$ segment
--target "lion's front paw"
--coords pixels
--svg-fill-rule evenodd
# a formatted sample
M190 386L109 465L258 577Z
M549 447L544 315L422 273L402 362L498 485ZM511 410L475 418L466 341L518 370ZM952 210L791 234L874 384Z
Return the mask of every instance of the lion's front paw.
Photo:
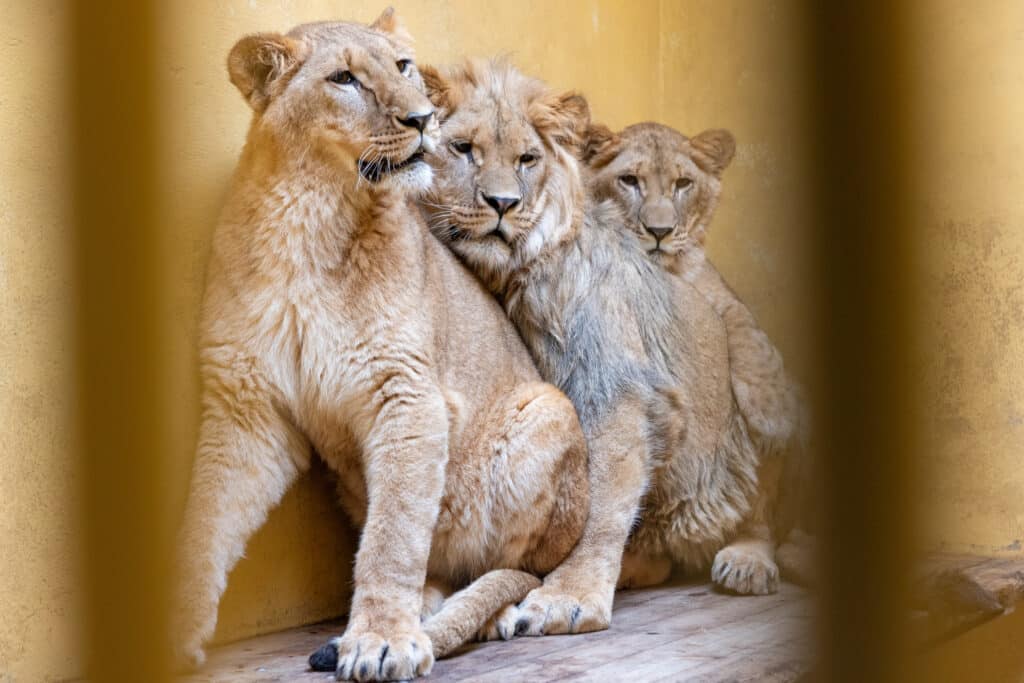
M774 561L760 550L729 546L719 551L714 558L711 573L712 580L720 587L740 594L751 595L765 595L774 593L778 590L779 580L779 571Z
M398 631L386 637L373 631L358 633L347 633L340 638L332 639L309 657L310 668L319 671L335 671L337 680L376 681L406 680L430 673L434 660L432 646L428 637L418 628Z
M532 636L589 632L607 629L610 625L612 602L599 593L593 592L577 596L563 591L557 587L545 585L530 592L520 605L515 608L514 634Z

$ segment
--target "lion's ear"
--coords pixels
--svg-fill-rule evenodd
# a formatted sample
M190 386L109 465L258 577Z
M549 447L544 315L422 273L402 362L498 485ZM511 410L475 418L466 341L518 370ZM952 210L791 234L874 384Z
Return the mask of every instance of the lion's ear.
M443 77L438 69L429 65L421 65L417 67L424 84L426 94L437 110L437 116L439 120L444 118L453 108L451 84Z
M691 144L697 153L694 161L704 170L719 177L731 161L735 153L736 145L734 137L728 130L720 129L714 129L705 131L690 139Z
M396 41L406 46L411 48L414 42L412 37L399 17L395 9L389 5L381 14L370 26L370 28L390 35Z
M235 44L228 56L228 69L231 82L236 86L255 111L262 112L273 97L280 92L304 60L304 49L302 43L277 33L261 33L244 37Z
M381 14L369 27L386 33L392 33L402 28L401 20L398 17L394 7L389 6L383 10Z
M618 154L621 144L621 138L606 126L600 123L591 125L587 128L581 155L581 161L594 168L599 168L605 166Z
M590 109L585 97L574 92L568 92L560 95L544 97L534 103L530 109L530 118L536 129L543 135L548 137L555 143L568 148L578 155L582 152L587 131L590 125Z

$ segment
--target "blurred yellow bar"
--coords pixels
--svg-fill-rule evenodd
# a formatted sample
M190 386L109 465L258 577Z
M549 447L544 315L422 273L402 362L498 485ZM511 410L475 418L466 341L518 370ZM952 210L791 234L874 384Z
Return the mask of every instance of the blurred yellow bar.
M162 296L159 285L162 256L158 251L155 225L156 177L156 98L160 85L154 70L154 3L140 0L117 0L103 3L76 2L72 22L72 51L66 82L72 90L74 155L73 163L77 353L77 426L81 436L85 494L84 498L87 676L91 681L168 681L169 650L165 636L168 552L165 496L160 475L166 457L165 410L161 400L163 341L159 324Z

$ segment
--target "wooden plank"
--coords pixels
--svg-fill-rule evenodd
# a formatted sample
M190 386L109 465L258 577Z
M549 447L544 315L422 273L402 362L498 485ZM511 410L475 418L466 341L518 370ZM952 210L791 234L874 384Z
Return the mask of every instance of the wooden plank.
M993 558L967 555L935 554L925 558L917 568L913 597L915 612L910 618L908 626L915 642L924 647L930 647L970 630L991 619L1003 614L1024 598L1024 558Z

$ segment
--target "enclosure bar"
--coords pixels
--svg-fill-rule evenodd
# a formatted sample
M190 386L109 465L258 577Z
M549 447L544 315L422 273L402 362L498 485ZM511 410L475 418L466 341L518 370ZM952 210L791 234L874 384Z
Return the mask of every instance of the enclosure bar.
M807 62L813 129L816 271L819 290L817 318L821 366L816 387L818 447L823 467L823 523L817 528L823 549L822 627L817 679L836 681L884 681L907 680L906 624L908 571L913 539L911 484L916 441L911 416L910 352L914 308L909 287L911 226L908 205L913 199L908 130L912 101L907 89L907 16L903 3L829 3L806 3L810 38Z
M99 5L81 0L74 4L72 59L66 81L72 91L74 147L75 246L77 423L82 445L85 548L87 675L90 681L166 681L169 650L165 636L166 541L160 473L164 455L164 411L160 401L160 366L164 348L158 327L161 296L155 213L156 187L156 95L159 86L154 77L154 2L145 0L112 0Z

